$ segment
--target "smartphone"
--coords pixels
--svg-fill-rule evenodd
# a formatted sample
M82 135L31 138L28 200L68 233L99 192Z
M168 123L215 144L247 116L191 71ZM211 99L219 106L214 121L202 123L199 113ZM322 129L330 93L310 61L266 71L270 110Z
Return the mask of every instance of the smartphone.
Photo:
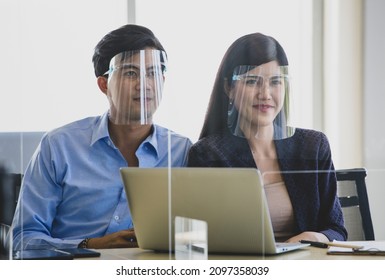
M63 251L69 253L75 258L85 258L96 257L100 257L101 253L90 249L84 248L69 248L67 249L60 249L60 251Z
M14 251L13 254L13 259L18 260L69 260L74 258L74 256L70 253L59 250L38 249L36 249L31 250L26 250Z

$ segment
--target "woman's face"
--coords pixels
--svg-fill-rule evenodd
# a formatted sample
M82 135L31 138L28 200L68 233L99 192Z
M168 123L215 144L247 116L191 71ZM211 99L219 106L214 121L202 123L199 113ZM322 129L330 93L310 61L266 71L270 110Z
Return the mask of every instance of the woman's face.
M248 67L246 72L242 72L238 75L234 75L233 78L232 86L229 93L230 100L234 101L234 105L238 111L239 116L238 118L241 129L245 132L246 129L259 130L265 127L272 127L273 121L281 110L283 105L286 85L288 76L283 73L282 69L275 60L256 67Z

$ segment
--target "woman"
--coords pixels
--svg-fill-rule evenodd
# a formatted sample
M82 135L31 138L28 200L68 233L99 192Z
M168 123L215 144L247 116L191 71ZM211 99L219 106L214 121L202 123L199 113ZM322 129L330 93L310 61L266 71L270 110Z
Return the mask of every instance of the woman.
M270 211L273 227L277 241L297 242L301 240L308 240L325 242L333 240L346 240L347 232L344 226L342 211L336 193L336 179L328 140L324 134L318 131L289 127L289 97L288 60L282 47L274 38L258 33L253 33L239 38L229 47L219 67L206 116L199 140L189 151L188 166L199 167L257 167L263 175L264 187Z

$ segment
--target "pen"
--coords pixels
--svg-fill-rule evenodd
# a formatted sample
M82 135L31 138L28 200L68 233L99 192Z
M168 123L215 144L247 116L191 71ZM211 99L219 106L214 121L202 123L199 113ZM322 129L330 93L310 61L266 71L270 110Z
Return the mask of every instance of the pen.
M300 240L300 243L309 244L314 247L323 248L328 248L329 246L328 244L320 242L305 240Z
M356 250L361 249L365 246L358 245L346 244L342 243L330 242L320 242L305 240L300 240L301 243L309 244L312 246L320 248L336 247L349 248Z

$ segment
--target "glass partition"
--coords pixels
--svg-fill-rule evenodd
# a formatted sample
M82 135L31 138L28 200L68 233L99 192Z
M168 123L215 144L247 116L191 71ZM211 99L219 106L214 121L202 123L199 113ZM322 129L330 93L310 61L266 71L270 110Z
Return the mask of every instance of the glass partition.
M207 222L199 220L183 217L175 216L174 225L175 223L175 247L174 251L176 260L207 260L208 256L208 248L207 237L208 233Z
M168 259L214 259L221 255L254 256L267 257L279 253L274 247L298 234L296 227L299 218L312 222L310 227L317 231L317 223L327 219L329 210L322 205L329 205L333 200L330 196L333 192L333 179L336 175L337 198L341 207L347 233L347 241L358 241L375 240L378 233L381 237L381 215L382 203L377 199L383 197L381 184L385 179L385 170L381 169L372 170L363 168L347 169L337 169L336 173L329 171L314 171L266 172L262 174L255 168L191 168L177 167L170 164L168 167L148 168L122 168L120 171L133 221L139 248L168 255ZM2 228L1 237L7 243L12 241L9 225ZM263 183L278 175L283 179L284 185ZM171 145L169 151L169 163L173 162ZM3 258L10 258L9 251L3 252ZM282 225L281 219L292 221ZM302 249L300 257L308 252ZM143 256L152 259L155 255ZM297 211L305 211L298 216Z
M374 209L382 208L372 195L380 190L377 186L385 179L385 170L369 170L362 168L327 170L316 170L277 172L267 172L260 174L258 170L250 168L214 168L192 168L188 170L170 169L172 220L175 226L183 224L188 230L175 230L175 258L186 259L194 259L192 250L186 250L192 239L186 238L186 233L191 234L189 226L192 220L199 219L207 226L207 245L208 259L215 259L222 254L232 254L244 256L251 255L268 258L273 255L298 249L298 259L303 257L310 252L304 248L296 248L299 239L293 240L303 231L311 231L323 233L332 241L363 242L375 240L377 219ZM283 183L266 184L272 177L281 178ZM199 235L200 231L196 230L195 242L199 245ZM181 253L177 251L178 245L182 248ZM301 231L301 227L307 229ZM180 239L181 233L184 238Z

